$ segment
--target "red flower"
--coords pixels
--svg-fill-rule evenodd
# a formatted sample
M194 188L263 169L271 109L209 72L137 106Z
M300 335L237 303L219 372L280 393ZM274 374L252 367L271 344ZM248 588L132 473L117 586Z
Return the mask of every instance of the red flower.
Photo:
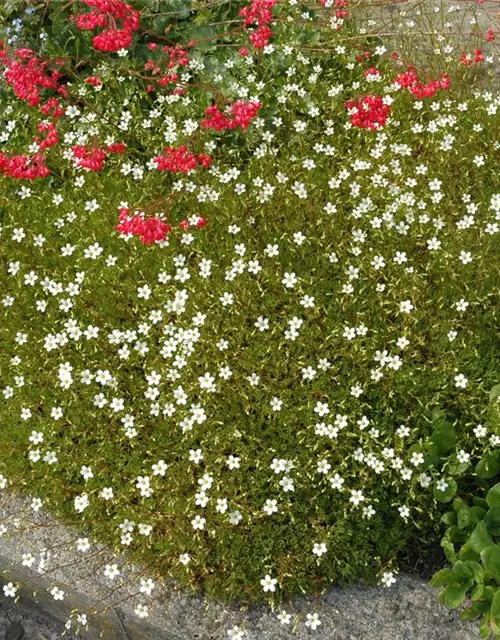
M344 104L352 112L350 115L352 125L356 127L367 128L374 130L380 129L385 123L389 115L391 109L390 105L384 105L382 97L373 95L367 95L356 101L348 101Z

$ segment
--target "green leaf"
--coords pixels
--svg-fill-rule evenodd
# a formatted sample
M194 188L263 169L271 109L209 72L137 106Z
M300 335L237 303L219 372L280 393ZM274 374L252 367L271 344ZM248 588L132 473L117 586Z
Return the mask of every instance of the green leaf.
M489 397L490 402L493 402L497 400L500 396L500 384L497 384L490 390Z
M451 575L451 568L444 568L436 573L429 582L429 586L434 587L441 587L446 585L449 583Z
M476 466L475 471L477 475L481 478L488 479L492 478L497 475L500 470L500 454L499 450L494 452L489 452L483 455L483 456Z
M450 540L445 535L441 541L441 545L446 557L449 562L454 563L457 557L454 546Z
M469 510L461 509L462 510L458 511L457 518L457 524L460 529L465 529L470 523L470 515Z
M473 571L473 575L475 582L483 584L484 580L484 570L480 563L478 562L472 561L468 561L467 564L472 570Z
M441 522L446 525L449 526L457 524L457 517L454 512L450 511L445 513L441 516Z
M473 505L476 506L480 507L486 511L488 510L488 506L486 500L483 498L479 498L481 497L473 496L472 501Z
M489 625L490 619L490 615L488 612L484 617L480 626L480 637L483 638L489 638L490 636L490 629Z
M470 597L471 601L477 601L482 596L484 589L484 585L481 581L480 583L477 583L471 592ZM473 618L477 615L475 612Z
M497 589L492 601L491 608L491 616L494 623L498 625L500 622L500 589Z
M479 614L474 608L473 605L471 605L463 610L460 614L460 619L465 620L472 620L476 618Z
M450 576L453 582L457 582L461 584L468 583L472 580L474 576L474 572L470 564L461 560L458 560L451 569Z
M496 483L488 492L486 498L487 504L491 507L500 507L500 483Z
M500 547L494 544L484 548L480 553L482 562L485 569L488 572L500 583Z
M474 550L475 552L480 554L483 549L489 546L494 544L492 539L488 532L486 522L480 521L476 526L465 546L467 546Z
M437 445L439 450L440 455L444 455L454 446L456 439L455 429L451 423L444 421L439 421L436 427L430 437L431 442Z
M438 408L434 408L432 412L432 416L431 418L433 423L435 423L446 418L446 413L442 410Z
M476 524L482 520L485 516L487 512L487 506L486 501L482 501L484 502L484 507L476 505L471 508L469 513L471 524Z
M463 585L455 586L448 586L446 589L446 593L445 597L444 602L451 610L457 607L462 603L469 588L470 584L469 582Z
M451 501L455 495L457 489L457 485L456 481L450 478L446 480L448 485L444 491L438 490L435 484L434 486L433 493L436 500L443 503L446 503Z
M500 507L494 507L487 512L484 518L489 533L494 536L500 535Z

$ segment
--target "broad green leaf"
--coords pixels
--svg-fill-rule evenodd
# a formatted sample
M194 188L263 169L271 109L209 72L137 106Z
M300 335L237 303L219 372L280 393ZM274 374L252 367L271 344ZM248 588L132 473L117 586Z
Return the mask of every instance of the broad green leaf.
M486 523L482 521L477 524L468 541L465 546L468 546L476 552L480 554L483 549L489 546L494 544L493 540L488 532Z
M474 579L477 583L483 583L484 581L484 570L480 563L475 561L468 561L467 564L472 570Z
M485 514L484 521L486 523L488 531L491 535L495 536L500 535L500 507L494 507Z
M490 402L493 402L497 400L500 396L500 384L496 384L490 391L489 396Z
M462 510L458 511L457 518L457 524L460 529L465 529L470 523L470 514L468 510L467 511L464 509L460 509Z
M500 454L499 450L494 452L489 452L483 455L483 456L476 466L475 471L479 477L484 479L488 479L492 478L498 474L500 470Z
M491 617L494 623L497 625L500 623L500 589L498 589L495 594L491 606Z
M487 512L487 505L486 501L482 501L484 502L484 507L475 505L476 506L471 507L470 512L469 512L471 524L476 524L482 520L485 516Z
M474 576L474 572L472 568L468 563L461 560L458 560L453 566L450 573L450 577L453 582L457 582L463 584L468 583L472 580Z
M460 613L460 619L465 620L471 620L475 619L478 615L478 612L474 611L473 604L465 609Z
M486 498L487 504L488 502L489 507L500 507L500 483L495 484L488 492Z
M451 423L444 421L438 421L436 426L430 437L431 442L437 445L441 456L445 454L454 446L456 439L456 435L454 427Z
M475 585L470 594L470 598L473 602L474 601L478 600L482 596L484 589L484 584L481 582ZM476 615L478 614L474 614L474 616Z
M472 500L473 505L476 506L480 507L486 511L488 510L488 505L485 499L480 497L474 496Z
M446 525L449 526L457 524L457 517L455 513L451 511L444 513L441 517L441 522Z
M482 562L485 569L488 572L500 583L500 547L494 544L484 548L480 553Z
M436 573L429 582L429 586L434 587L440 587L444 586L449 583L451 575L451 568L444 568Z
M489 625L490 619L490 614L486 613L484 617L480 626L480 637L483 638L489 638L490 636L490 629Z
M440 420L444 420L446 417L446 412L438 408L434 408L432 412L432 418L431 418L433 423L437 423Z
M457 557L454 546L448 537L444 537L441 541L441 545L446 557L449 562L454 563Z
M455 495L457 488L457 484L454 479L448 478L446 481L448 485L444 491L438 490L435 484L434 486L433 493L436 500L443 503L446 503L451 501Z
M446 589L446 593L444 603L451 609L458 607L463 601L468 590L470 586L470 581L464 584L459 586L448 586Z

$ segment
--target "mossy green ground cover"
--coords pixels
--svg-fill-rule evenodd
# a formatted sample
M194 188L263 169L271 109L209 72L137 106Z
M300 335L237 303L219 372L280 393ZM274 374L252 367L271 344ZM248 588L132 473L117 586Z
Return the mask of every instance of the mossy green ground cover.
M272 45L244 56L228 46L220 59L193 48L189 67L177 69L185 95L145 90L144 54L91 54L84 74L66 70L71 83L57 127L59 143L46 151L50 177L27 182L1 176L0 469L5 485L41 498L45 507L160 574L222 599L277 599L360 578L374 580L393 569L415 540L436 540L442 505L473 482L473 464L500 444L499 426L486 420L488 394L499 378L500 225L500 98L492 92L443 90L423 99L394 83L402 71L380 43L346 40L357 31L347 17L338 29L329 9L282 2L275 7ZM2 87L3 152L26 153L44 116L21 100L6 85ZM221 95L230 104L241 98L262 104L249 127L220 132L201 125L212 100L223 106ZM122 209L162 217L174 227L165 240L148 245L115 230ZM158 170L153 160L168 147L182 145L213 158L211 166L177 174ZM382 96L391 114L377 130L353 126L346 102L369 94ZM125 153L109 156L100 172L75 167L72 145L125 143ZM103 82L97 89L83 81L93 73ZM360 64L357 54L369 48L371 58ZM247 35L239 33L234 44L245 46Z

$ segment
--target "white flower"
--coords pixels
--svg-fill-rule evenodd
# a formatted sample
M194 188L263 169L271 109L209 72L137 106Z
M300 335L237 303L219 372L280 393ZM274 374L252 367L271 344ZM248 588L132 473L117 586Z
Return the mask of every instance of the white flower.
M265 505L264 503L263 509L268 515L272 515L274 513L278 511L277 503L277 499L267 499Z
M187 565L190 561L190 556L188 553L184 553L179 556L179 560L182 564Z
M403 313L410 313L410 312L414 307L411 301L407 300L400 303L400 312Z
M313 553L319 557L320 557L327 552L327 547L325 543L314 543L313 548Z
M381 579L381 582L384 586L389 587L396 582L396 578L394 576L393 572L384 572Z
M459 374L455 376L455 386L459 388L466 388L468 383L468 379L462 374Z
M85 552L89 550L90 546L90 544L88 538L79 538L77 541L77 550L81 552Z
M16 593L17 593L18 589L12 582L10 582L3 586L3 591L6 597L15 597Z
M276 397L275 397L271 400L270 404L273 411L280 411L283 404L283 403L284 402Z
M436 489L441 492L445 492L449 485L445 480L443 477L436 482Z
M146 618L148 615L148 608L147 606L142 604L138 604L135 609L134 611L136 615L140 618Z
M275 585L279 582L276 578L272 578L268 573L260 582L263 588L264 592L270 591L275 593L276 589Z
M241 630L239 626L235 625L235 626L227 631L227 634L230 640L243 640L245 634L243 630Z
M415 466L417 466L423 463L424 461L424 457L422 453L420 452L413 452L410 462Z
M465 463L469 462L470 458L470 454L465 452L466 451L462 450L457 454L457 458L460 463Z
M281 282L285 287L289 288L293 288L295 284L296 284L298 280L295 274L296 273L293 273L285 272L284 276Z
M277 616L280 621L281 625L290 624L291 620L291 614L287 613L285 612L287 611L282 610Z
M406 506L400 506L398 509L401 517L405 519L409 516L410 511L408 507Z
M256 322L255 321L255 326L262 332L268 329L269 329L269 321L268 319L261 316L260 316Z
M318 414L321 418L329 413L329 407L328 403L323 403L318 401L314 409L314 412Z
M365 498L363 494L360 490L351 490L351 496L349 500L351 502L355 505L357 506L360 502L364 500Z
M153 475L157 476L155 475L165 476L165 473L168 468L168 464L166 464L164 460L159 460L158 463L152 465L152 467Z
M191 519L191 523L194 529L200 529L200 530L204 529L206 519L201 517L198 514L192 521Z
M148 580L142 579L141 579L140 583L140 587L139 591L148 595L151 595L152 590L154 589L155 585L154 581L150 578L146 579Z
M231 470L240 468L240 458L232 455L231 455L226 459L226 463Z
M305 626L314 630L320 625L322 624L317 613L308 613L306 617L306 619Z
M107 564L105 567L104 575L111 580L113 580L121 573L119 569L118 568L117 564Z
M279 483L285 492L294 491L294 486L293 479L287 476L283 476Z
M82 512L88 507L89 503L89 499L87 494L83 493L82 495L75 497L74 502L74 506L77 511L81 513Z
M61 590L57 587L53 587L50 591L51 595L53 596L54 600L63 600L64 598L64 591Z

